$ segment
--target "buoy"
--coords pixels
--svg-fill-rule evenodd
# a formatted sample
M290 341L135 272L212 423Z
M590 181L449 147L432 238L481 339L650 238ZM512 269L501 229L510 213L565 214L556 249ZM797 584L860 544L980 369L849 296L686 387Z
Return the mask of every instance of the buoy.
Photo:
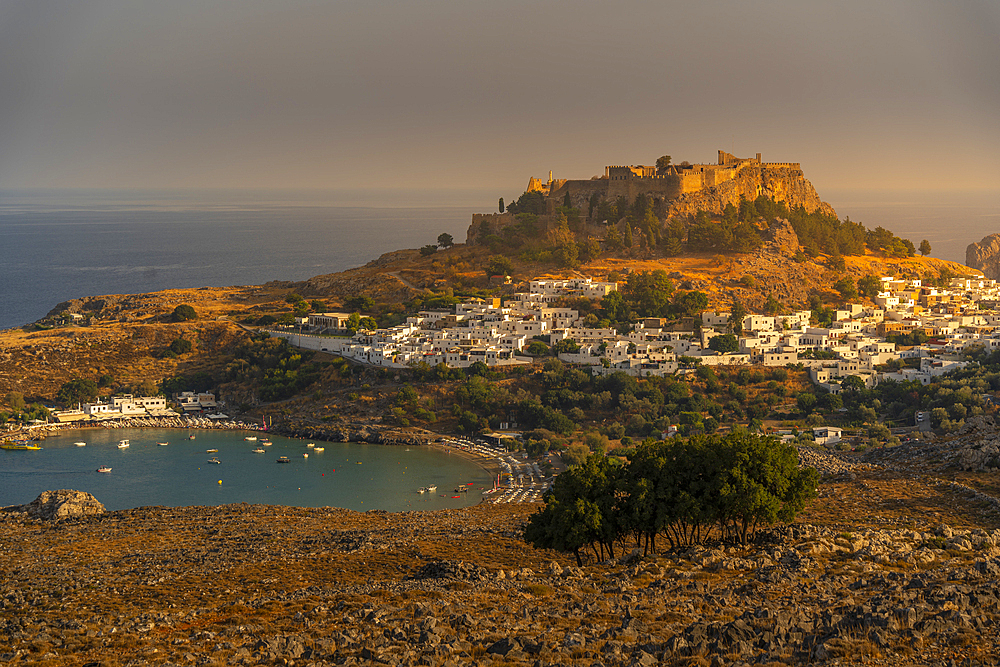
M222 483L222 480L218 480L218 484L221 485L222 485L223 481Z

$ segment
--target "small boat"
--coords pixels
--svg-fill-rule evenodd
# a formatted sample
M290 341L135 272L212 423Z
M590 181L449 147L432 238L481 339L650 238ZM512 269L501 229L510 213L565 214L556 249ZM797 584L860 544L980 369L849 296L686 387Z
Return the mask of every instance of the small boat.
M258 443L264 446L270 446L274 443L268 439L265 439Z
M117 447L120 449L124 449L129 447L130 443L128 439L123 439L118 443Z
M303 453L303 458L308 458L309 456L309 454L307 453Z
M8 443L0 445L0 449L21 451L28 450L39 450L43 449L39 446L28 444Z
M212 449L208 449L207 448L206 453L215 453L219 451L217 448L213 448Z
M425 488L429 492L435 492L437 489L437 485L431 485Z
M221 462L218 458L214 457L210 459L206 462L213 464L221 464Z
M290 459L286 456L281 456L277 459L277 463L290 463Z
M313 452L320 453L325 451L325 448L321 447L315 447Z
M427 493L428 489L426 487L422 487L418 489L418 493L420 494L424 494Z
M315 444L313 443L308 443L307 446L307 448L314 448L315 446Z
M78 447L85 447L87 443L83 442L75 442L74 445Z
M159 446L166 446L170 443L166 442L157 442L156 444Z
M98 474L99 473L110 473L112 470L112 468L108 466L102 466L97 469Z
M197 438L196 437L194 434L190 434L187 439L189 440L193 440Z
M256 441L257 439L257 437L253 436L248 436L243 439L246 441Z
M251 451L254 453L261 454L265 453L265 450L262 448L258 447Z

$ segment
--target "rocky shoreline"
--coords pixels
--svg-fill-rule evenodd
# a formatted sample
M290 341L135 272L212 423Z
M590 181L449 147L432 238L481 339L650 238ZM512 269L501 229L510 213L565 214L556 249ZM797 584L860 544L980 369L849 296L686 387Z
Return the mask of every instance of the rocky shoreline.
M599 665L858 664L994 664L1000 652L1000 600L995 586L1000 573L1000 530L958 529L940 525L920 529L870 529L848 532L804 523L772 530L754 545L694 547L642 558L637 550L580 569L565 554L528 547L519 532L534 506L482 506L452 511L394 513L247 505L100 511L83 495L65 495L61 515L53 498L40 499L35 510L8 507L0 513L0 660L3 664L104 665L156 664L407 665Z

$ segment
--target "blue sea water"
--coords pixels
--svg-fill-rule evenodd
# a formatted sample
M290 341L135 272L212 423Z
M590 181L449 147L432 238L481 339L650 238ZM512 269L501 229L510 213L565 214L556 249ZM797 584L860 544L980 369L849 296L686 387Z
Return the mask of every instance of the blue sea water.
M60 191L0 191L0 329L20 326L39 319L63 300L83 296L154 291L169 288L260 284L272 280L300 280L361 265L388 251L431 244L445 231L462 243L473 212L488 210L486 205L409 204L397 196L398 205L370 206L344 205L340 202L358 198L333 198L313 193L247 193Z
M86 429L46 438L39 451L0 451L0 506L29 503L45 490L72 489L91 493L110 510L159 505L168 506L217 505L242 502L310 507L332 506L364 511L371 509L391 511L432 510L465 507L482 501L482 491L492 485L490 473L467 459L431 448L316 442L326 450L317 454L303 441L269 435L273 443L262 455L251 452L258 443L245 441L246 431L195 430L196 440L187 440L188 431L167 429ZM439 488L435 494L418 494L418 489L435 483ZM128 449L117 449L117 442L126 437L131 443ZM470 491L455 495L454 488L471 483ZM102 465L112 466L112 473L95 472ZM289 464L276 464L278 456L288 456ZM73 445L75 441L87 442L86 448ZM211 457L218 457L220 464L207 463Z

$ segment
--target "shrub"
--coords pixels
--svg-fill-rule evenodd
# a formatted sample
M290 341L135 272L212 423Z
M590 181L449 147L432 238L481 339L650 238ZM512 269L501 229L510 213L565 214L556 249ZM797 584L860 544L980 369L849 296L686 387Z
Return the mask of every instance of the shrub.
M195 309L191 306L187 304L181 304L174 309L171 315L171 321L175 322L179 322L198 319Z

